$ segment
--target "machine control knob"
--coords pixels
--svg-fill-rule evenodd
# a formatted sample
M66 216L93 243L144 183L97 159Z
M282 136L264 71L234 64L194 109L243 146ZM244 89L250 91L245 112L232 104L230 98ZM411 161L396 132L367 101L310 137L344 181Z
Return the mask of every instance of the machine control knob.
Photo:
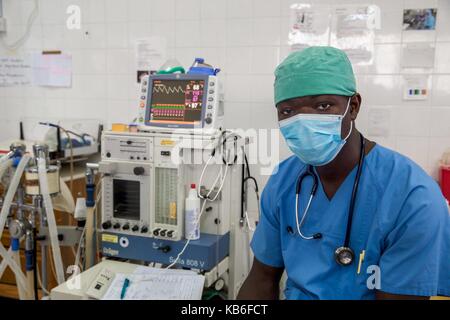
M173 236L174 231L172 230L167 232L167 237L172 238Z
M106 221L102 223L102 228L104 229L108 229L112 227L112 223L110 221Z
M211 124L212 122L212 118L209 117L205 119L205 121L207 124Z
M162 229L158 228L154 230L153 231L153 235L156 236L160 235L160 230Z
M142 175L146 172L145 171L144 167L135 167L133 170L134 174L137 175Z
M138 225L134 225L131 230L134 232L138 231L139 229Z
M147 233L148 231L148 227L144 226L141 228L141 233Z
M165 237L166 235L167 230L165 229L164 229L160 231L160 236Z
M114 229L119 229L120 228L120 224L119 223L115 223L113 226Z
M130 225L127 223L121 228L124 230L129 230L130 229Z
M111 157L111 153L109 152L107 152L106 155L107 158L110 158Z

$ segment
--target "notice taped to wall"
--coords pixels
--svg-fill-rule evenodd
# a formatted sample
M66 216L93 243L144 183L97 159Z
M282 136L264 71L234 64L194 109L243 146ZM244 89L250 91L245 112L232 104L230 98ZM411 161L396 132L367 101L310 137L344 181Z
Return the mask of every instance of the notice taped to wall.
M30 76L31 66L28 58L18 57L0 57L0 87L25 86L31 84Z

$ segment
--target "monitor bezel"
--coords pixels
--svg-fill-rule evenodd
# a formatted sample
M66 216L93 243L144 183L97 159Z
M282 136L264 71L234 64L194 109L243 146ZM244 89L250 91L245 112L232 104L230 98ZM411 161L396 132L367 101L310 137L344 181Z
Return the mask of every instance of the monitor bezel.
M145 116L145 125L151 127L174 128L204 128L204 121L207 105L207 101L209 82L209 75L195 74L171 74L169 75L150 75L149 77L147 89L147 100ZM152 97L152 92L153 84L154 80L204 80L204 92L202 102L202 108L201 117L199 125L189 124L173 124L159 123L151 122L150 120Z

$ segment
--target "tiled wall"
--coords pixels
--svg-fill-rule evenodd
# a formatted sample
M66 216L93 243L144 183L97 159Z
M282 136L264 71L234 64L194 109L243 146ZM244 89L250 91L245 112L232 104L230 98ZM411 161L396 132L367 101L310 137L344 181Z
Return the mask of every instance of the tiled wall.
M100 118L106 123L132 121L136 111L137 86L135 82L135 70L134 39L155 35L167 37L169 56L176 57L184 66L189 66L196 56L206 57L206 61L221 68L226 97L226 125L231 128L277 128L273 98L273 69L290 52L287 43L290 4L300 1L291 0L40 0L41 8L30 38L21 53L31 50L60 49L73 55L73 87L69 89L52 89L35 87L21 88L0 88L0 141L18 136L18 119L23 116L58 118ZM363 98L363 104L357 125L363 132L367 131L368 114L371 108L387 108L391 111L389 137L371 137L377 141L409 156L436 178L439 157L450 145L450 0L444 0L373 0L365 3L378 5L381 9L381 29L376 31L374 65L367 67L356 67L358 86ZM407 102L402 100L402 82L400 64L402 43L407 40L402 35L402 8L438 7L437 29L432 37L424 39L436 45L435 67L432 72L432 95L427 101ZM9 23L9 40L23 32L25 20L32 8L33 0L4 0L6 17ZM66 9L69 4L78 4L82 10L82 29L74 32L65 28ZM311 1L314 4L332 4L336 1ZM283 144L280 153L285 158L289 153ZM341 3L355 4L365 2L345 0ZM1 46L0 55L6 54ZM263 183L266 177L260 177Z

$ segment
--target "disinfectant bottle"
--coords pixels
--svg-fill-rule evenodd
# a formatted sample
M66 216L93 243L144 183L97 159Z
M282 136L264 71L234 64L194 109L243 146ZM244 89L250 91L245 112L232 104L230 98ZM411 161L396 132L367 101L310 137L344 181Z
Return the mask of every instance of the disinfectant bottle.
M189 240L196 240L200 238L200 223L199 219L200 211L200 200L197 195L196 186L195 184L191 184L191 187L188 196L185 201L185 238Z

